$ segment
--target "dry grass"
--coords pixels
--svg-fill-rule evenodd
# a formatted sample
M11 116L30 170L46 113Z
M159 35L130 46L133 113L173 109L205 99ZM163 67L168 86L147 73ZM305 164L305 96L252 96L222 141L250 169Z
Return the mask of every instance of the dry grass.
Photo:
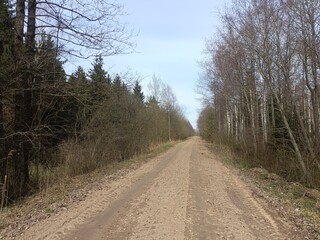
M263 196L280 212L281 212L299 227L313 233L317 236L320 236L320 191L310 188L308 188L297 182L288 182L283 178L262 168L253 168L243 172L245 178L254 179L255 183L263 192L262 196Z
M152 146L145 153L125 161L113 162L102 166L88 173L71 177L65 174L61 174L62 167L58 167L50 170L38 169L38 173L42 181L42 186L41 191L37 192L21 201L12 204L11 206L0 213L0 230L9 226L19 232L20 230L32 223L48 217L52 214L54 214L71 203L69 202L80 201L86 196L87 192L93 189L99 188L101 183L105 177L110 176L116 173L120 173L130 171L137 168L154 157L166 151L178 142L168 142L161 144Z
M55 166L36 164L30 164L30 193L33 194L45 191L53 185L66 179L81 175L87 174L91 172L102 172L109 174L116 170L146 158L154 156L166 150L177 142L168 142L160 144L151 144L144 152L129 159L125 159L123 160L117 156L108 149L98 146L94 143L87 143L89 144L69 142L60 147L60 163Z
M320 191L310 188L308 188L297 182L291 182L280 176L265 169L260 167L251 168L237 157L231 149L225 145L211 144L207 144L208 148L223 162L228 165L231 165L237 169L243 180L254 188L257 188L258 193L257 194L265 200L275 209L301 229L305 230L316 236L320 236Z

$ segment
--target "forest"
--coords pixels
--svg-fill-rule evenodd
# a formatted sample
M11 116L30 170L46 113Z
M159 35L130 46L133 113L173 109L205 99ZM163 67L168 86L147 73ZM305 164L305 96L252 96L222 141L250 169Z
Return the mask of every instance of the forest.
M12 1L0 0L0 171L1 207L9 203L42 189L56 179L52 176L57 175L61 178L86 173L106 164L131 158L147 151L150 146L177 139L184 139L193 134L193 128L186 119L182 109L178 104L172 89L155 76L149 84L149 95L144 93L138 79L107 72L104 65L104 58L112 55L128 53L134 48L133 35L119 19L125 13L122 5L112 1L93 1L89 4L84 4L78 1L22 0ZM94 59L89 70L85 71L82 65L74 72L69 75L64 67L69 58L87 59L90 57Z
M238 162L243 160L247 165L255 167L263 167L290 180L302 182L309 186L320 187L320 91L319 87L320 51L320 1L270 0L236 0L221 16L221 27L214 36L220 36L208 40L205 49L205 58L202 63L203 73L199 84L202 88L204 107L199 117L198 126L201 135L208 140L227 144L231 146Z

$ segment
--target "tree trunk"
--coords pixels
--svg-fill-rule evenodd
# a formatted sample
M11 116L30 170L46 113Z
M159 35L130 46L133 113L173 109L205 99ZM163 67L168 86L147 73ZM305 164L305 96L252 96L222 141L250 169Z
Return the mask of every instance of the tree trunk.
M318 92L317 86L316 84L311 94L312 98L312 105L314 121L314 146L316 155L319 156L320 152L320 130L319 107L319 100L317 90Z
M268 113L267 100L267 96L266 87L264 86L262 102L261 107L261 120L263 135L263 139L264 147L265 147L268 141L268 137L267 126L268 125L267 120Z
M14 48L16 68L15 71L16 75L15 84L15 94L14 98L15 104L14 128L15 134L13 138L13 145L12 154L13 152L12 162L10 162L11 168L9 179L9 194L10 198L15 199L19 197L24 194L27 190L27 185L29 178L27 162L25 161L24 154L24 150L23 146L26 139L25 133L27 129L25 119L25 88L26 84L24 79L25 65L23 39L24 24L25 12L25 0L17 0L16 8L15 29L15 35Z
M5 143L4 139L5 135L4 127L3 108L3 103L2 90L0 85L0 183L3 183L6 170L5 151ZM1 79L0 80L1 81L2 81ZM0 83L1 85L1 82Z
M299 107L297 106L295 107L296 113L296 117L297 115L298 120L301 130L304 140L305 143L308 151L313 161L315 161L318 168L320 171L320 163L317 159L313 149L311 145L311 142L308 135L305 125L304 125L300 115Z
M35 27L36 19L36 0L28 0L28 19L26 39L27 61L27 72L24 80L24 119L26 127L27 135L26 134L27 139L23 144L23 152L25 164L24 171L25 169L25 175L27 176L27 180L29 180L28 167L29 169L29 157L32 146L31 141L32 136L30 135L31 131L33 117L32 100L32 88L34 76L34 70L35 48L35 31L36 25Z
M168 140L171 141L171 122L170 109L168 112Z
M5 79L0 78L0 183L3 183L6 169L5 162L5 153L4 138L5 134L4 130L4 126L3 107L3 101L4 85ZM0 38L0 58L1 58L3 54L4 44Z
M298 145L294 136L291 128L287 120L287 118L284 112L283 107L278 96L275 93L274 95L277 102L282 119L285 125L286 130L287 130L296 155L301 168L305 177L307 177L308 176L307 171L304 160L303 159Z
M234 104L235 120L235 137L237 144L239 141L239 115L238 106L238 102L237 100L235 106Z

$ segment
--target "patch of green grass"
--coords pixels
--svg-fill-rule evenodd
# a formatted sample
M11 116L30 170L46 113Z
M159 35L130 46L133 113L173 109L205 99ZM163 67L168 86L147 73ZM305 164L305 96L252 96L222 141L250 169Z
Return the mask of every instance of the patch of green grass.
M45 213L50 214L54 212L54 210L49 207L48 207L46 208L45 209Z
M315 208L315 202L308 199L304 199L303 203L303 207L306 211L307 209L307 212L313 211Z
M291 187L290 192L292 194L293 198L297 199L303 197L305 193L304 188L299 184L295 184Z

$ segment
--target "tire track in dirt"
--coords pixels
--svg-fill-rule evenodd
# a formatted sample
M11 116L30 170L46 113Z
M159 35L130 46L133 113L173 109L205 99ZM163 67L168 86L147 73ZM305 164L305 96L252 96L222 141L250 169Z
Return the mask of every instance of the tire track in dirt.
M190 183L188 212L187 214L188 224L186 228L186 239L247 239L304 239L292 232L290 226L279 218L271 216L253 197L250 191L242 181L220 162L214 159L214 157L204 146L201 140L198 139L198 146L193 153L190 165Z
M132 240L143 239L184 239L186 213L188 197L189 179L189 166L191 154L193 150L193 143L189 139L179 151L176 156L172 159L170 164L163 171L154 181L153 185L137 200L137 208L133 208L133 213L140 210L140 214L133 216L137 216L137 220L132 231L132 233L128 239ZM122 239L119 235L113 239ZM127 224L131 221L122 221ZM138 209L142 204L143 208Z
M156 239L184 239L185 220L186 214L189 171L188 164L192 150L192 141L188 142L176 147L176 150L172 156L167 156L166 163L160 168L155 165L155 169L143 178L143 185L132 188L126 196L127 201L112 209L117 209L117 213L111 218L104 213L84 228L66 239ZM152 174L155 170L158 174ZM97 223L100 224L97 230ZM95 227L96 231L92 231Z
M103 189L93 192L91 196L79 204L72 207L58 215L41 222L27 231L22 239L64 239L68 240L123 239L135 240L140 239L241 239L245 240L258 239L304 239L292 231L289 224L267 208L260 201L255 199L250 189L232 171L216 160L213 154L209 152L200 138L194 137L176 146L158 157L151 160L137 169L120 176L106 179Z
M123 206L138 189L142 189L142 186L147 187L146 183L146 179L151 179L158 175L169 163L178 150L179 145L171 149L165 153L151 160L135 171L126 174L122 176L116 176L115 180L113 175L107 178L101 190L94 192L84 201L74 206L70 206L69 209L39 223L27 230L21 239L25 240L56 239L67 239L67 235L74 231L89 228L88 221L92 225L97 223L104 218L111 218L115 213L119 214L119 208ZM79 232L84 236L89 235L93 231L86 230L85 233ZM86 239L93 239L91 238L83 238ZM81 225L87 226L85 228Z

